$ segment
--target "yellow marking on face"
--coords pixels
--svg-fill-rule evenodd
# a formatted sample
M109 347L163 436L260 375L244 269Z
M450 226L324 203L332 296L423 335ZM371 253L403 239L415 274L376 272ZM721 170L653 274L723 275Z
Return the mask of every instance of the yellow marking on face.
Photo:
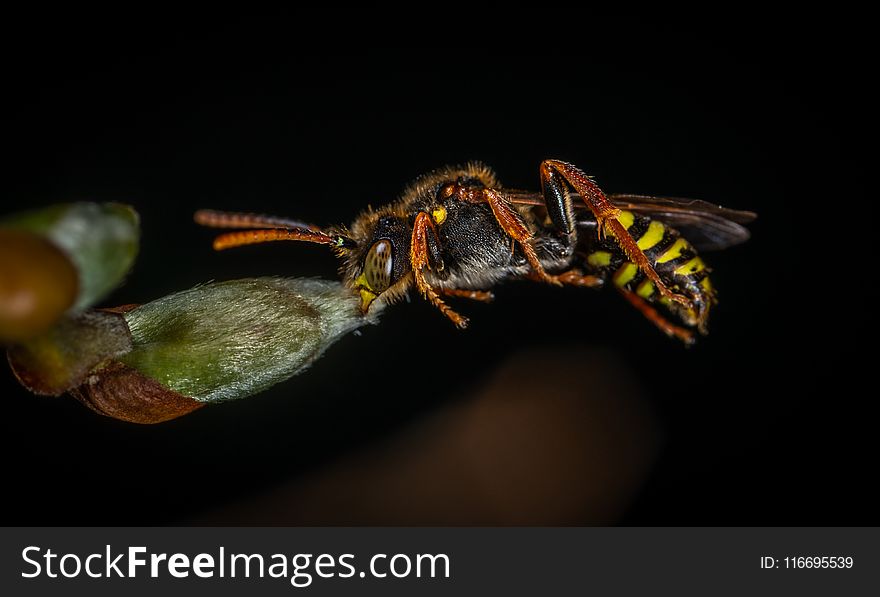
M714 287L711 282L709 277L707 276L700 282L700 286L708 293L714 292Z
M647 279L640 283L636 290L636 294L642 298L646 299L653 295L655 291L655 287L652 281Z
M634 216L633 212L622 210L617 217L617 219L622 226L626 229L628 229L633 225L634 221ZM613 231L610 227L606 222L605 226L605 230L606 234L610 236L615 236Z
M638 271L638 266L630 261L622 265L615 273L613 277L613 282L619 287L623 287L633 279Z
M370 290L372 290L367 280L366 276L364 272L363 272L355 279L354 284L356 288L364 288Z
M685 276L696 273L706 268L705 263L697 256L688 261L674 270L674 275L678 275Z
M587 262L588 264L594 267L605 267L610 265L612 256L610 252L606 251L596 251L587 256Z
M672 246L668 249L657 259L655 263L664 263L675 259L681 256L682 252L690 247L689 243L684 238L678 238Z
M359 292L361 300L361 307L362 311L366 313L370 305L378 296L369 291L365 289L361 288Z
M638 239L637 244L642 251L645 251L653 247L663 239L665 231L665 226L661 223L657 221L651 221L645 233Z
M442 224L446 219L447 215L447 209L443 206L439 206L432 211L432 217L435 223L438 225Z
M361 299L361 308L364 313L366 313L370 305L378 296L375 292L373 292L368 282L364 273L361 273L355 280L354 284L358 291Z

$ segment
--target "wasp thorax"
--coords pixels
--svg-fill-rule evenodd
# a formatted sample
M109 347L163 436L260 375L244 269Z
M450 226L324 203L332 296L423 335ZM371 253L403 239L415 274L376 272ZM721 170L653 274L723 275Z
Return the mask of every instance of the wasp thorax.
M391 284L393 264L392 246L389 240L380 240L373 244L368 253L365 260L363 273L370 290L376 293L380 293L387 289Z

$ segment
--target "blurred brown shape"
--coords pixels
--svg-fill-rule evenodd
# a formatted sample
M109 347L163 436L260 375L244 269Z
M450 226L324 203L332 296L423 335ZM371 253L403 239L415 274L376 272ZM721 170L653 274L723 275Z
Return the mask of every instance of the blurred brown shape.
M12 346L8 350L8 359L13 372L21 384L36 394L57 396L81 384L97 364L131 350L131 335L123 316L117 313L89 311L63 318L45 334Z
M524 352L499 365L483 386L451 402L444 410L383 442L334 464L328 469L283 486L272 493L213 513L198 523L265 525L530 525L611 524L620 517L644 481L658 450L658 424L626 364L606 352L588 348L554 349Z
M149 424L164 422L189 413L205 405L204 404L166 388L156 381L121 363L113 362L99 370L71 393L76 399L99 414L134 423Z
M76 300L78 289L78 275L74 266L62 251L45 239L32 233L14 230L0 229L0 342L19 341L45 332Z

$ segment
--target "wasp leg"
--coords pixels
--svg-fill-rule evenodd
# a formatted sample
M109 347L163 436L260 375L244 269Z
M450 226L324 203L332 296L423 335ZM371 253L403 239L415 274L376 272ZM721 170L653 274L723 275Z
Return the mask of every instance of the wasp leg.
M429 266L429 235L433 235L436 240L436 230L429 214L421 211L416 217L411 238L410 259L413 271L413 276L417 289L429 302L437 308L459 328L466 328L469 320L457 313L443 301L437 292L429 285L424 276L424 269Z
M448 289L441 289L441 293L447 296L462 298L488 303L494 301L494 293L490 291L471 290L447 288Z
M675 337L687 345L692 345L695 341L694 333L690 330L673 324L664 317L653 307L646 301L631 291L621 288L617 288L627 301L641 312L644 317L645 317L664 333L671 337Z
M585 274L577 269L573 269L554 275L549 276L560 285L566 285L591 288L597 288L604 285L604 279L598 276ZM535 277L529 278L538 281Z
M629 259L651 280L662 295L687 307L692 307L691 301L686 297L671 291L660 278L650 261L624 226L618 219L621 211L610 203L600 188L582 171L572 164L557 160L545 160L540 167L542 186L549 215L557 227L567 232L571 232L572 224L570 198L563 185L563 179L578 192L597 220L598 235L601 239L604 234L610 232Z

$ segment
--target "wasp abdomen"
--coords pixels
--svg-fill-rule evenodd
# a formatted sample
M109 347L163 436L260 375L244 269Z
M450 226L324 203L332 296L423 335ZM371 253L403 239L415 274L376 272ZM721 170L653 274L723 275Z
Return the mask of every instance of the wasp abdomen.
M586 263L589 270L610 279L615 286L630 292L649 302L662 304L675 314L687 325L704 327L709 306L715 302L715 293L708 276L710 270L691 244L673 228L658 220L628 211L622 211L618 219L628 231L649 260L663 283L674 292L688 296L694 303L694 309L684 309L661 296L653 282L630 260L612 237L601 241L593 241L587 252Z

